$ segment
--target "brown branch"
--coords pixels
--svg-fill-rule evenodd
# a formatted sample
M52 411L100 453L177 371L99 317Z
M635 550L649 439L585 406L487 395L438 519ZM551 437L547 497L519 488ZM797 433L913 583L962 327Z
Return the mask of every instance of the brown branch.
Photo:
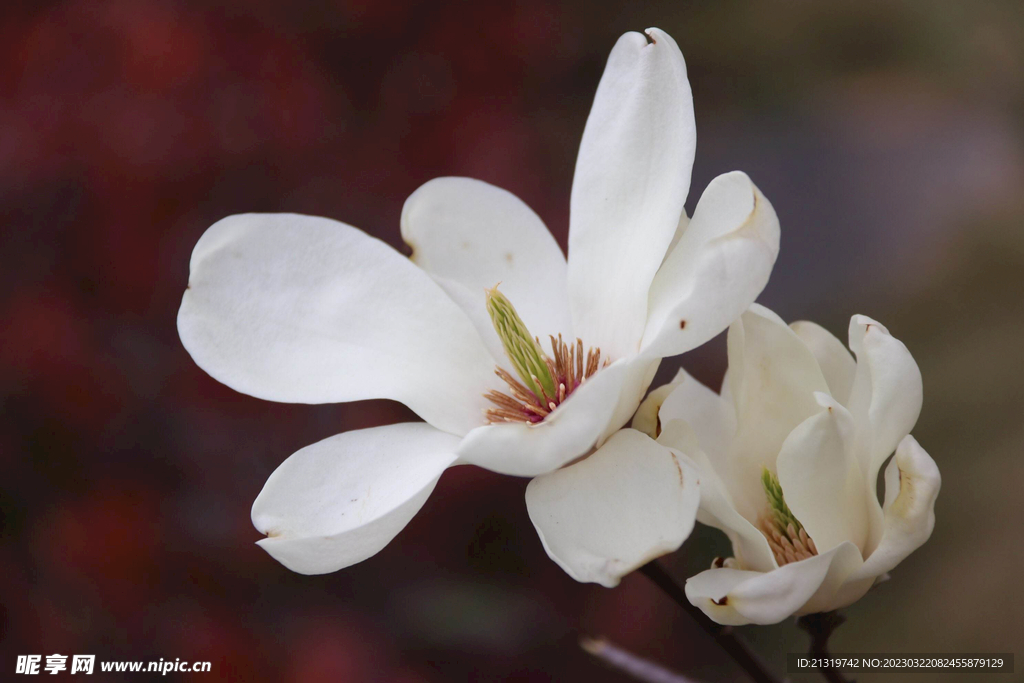
M640 571L694 619L704 632L713 638L749 676L756 683L782 683L780 679L770 672L766 665L734 631L731 627L720 625L708 618L700 609L689 602L683 589L655 560L640 568Z
M831 612L819 613L802 616L796 620L798 627L806 631L811 637L809 653L814 659L829 658L828 642L832 634L847 619L835 611ZM819 671L828 683L855 683L855 681L846 678L839 669L832 667L819 667Z
M674 672L658 664L631 653L609 642L603 638L591 638L583 636L580 640L580 645L582 649L614 668L623 672L644 683L700 683L695 680Z

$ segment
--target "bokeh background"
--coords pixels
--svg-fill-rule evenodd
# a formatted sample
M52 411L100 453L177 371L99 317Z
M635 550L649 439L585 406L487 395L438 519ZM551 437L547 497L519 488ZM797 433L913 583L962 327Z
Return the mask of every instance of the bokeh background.
M448 472L421 513L385 551L359 566L320 578L291 574L257 547L248 509L268 475L290 452L337 432L413 418L398 404L375 402L313 407L267 403L234 393L200 372L179 344L174 323L192 248L204 229L224 215L249 211L294 211L343 219L402 249L397 221L404 198L432 176L469 175L503 186L528 201L565 246L572 173L577 146L607 53L620 33L658 25L676 38L686 57L695 98L699 142L689 209L712 176L735 169L746 170L774 204L783 226L782 254L762 300L788 319L812 318L843 337L851 313L871 314L908 344L925 374L925 407L915 434L940 465L944 481L933 540L895 570L892 580L852 607L832 646L837 652L1023 652L1024 478L1024 5L1014 0L858 2L522 2L186 0L7 0L0 9L0 598L0 678L12 676L15 654L93 653L102 659L211 659L214 671L194 680L285 681L628 681L579 650L578 637L595 634L705 681L743 680L728 658L642 576L633 574L614 590L574 583L546 557L523 509L525 481L464 467ZM804 651L806 635L789 623L741 630L781 673L787 652ZM664 562L681 580L725 548L722 537L706 530ZM661 366L660 382L682 364L708 383L718 384L726 361L721 340ZM902 680L901 676L859 674L860 681ZM953 673L928 680L975 680Z

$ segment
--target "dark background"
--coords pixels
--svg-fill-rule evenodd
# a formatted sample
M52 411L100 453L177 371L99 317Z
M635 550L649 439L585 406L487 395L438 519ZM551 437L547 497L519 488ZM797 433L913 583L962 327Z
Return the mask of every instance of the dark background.
M290 574L255 545L248 508L271 471L296 449L343 430L413 419L403 407L385 402L310 407L268 403L234 393L200 372L179 344L174 323L192 247L209 224L236 211L293 211L338 218L400 246L398 223L402 202L418 185L438 175L472 175L509 189L534 207L564 246L576 149L605 59L619 33L655 25L672 34L686 55L695 101L699 141L689 208L712 176L745 169L773 203L783 226L782 253L762 301L788 319L814 318L843 338L851 313L871 314L907 343L925 374L925 406L915 434L938 462L944 479L933 540L893 572L893 579L852 607L832 646L839 652L1006 652L1023 643L1024 402L1024 5L1018 2L649 2L322 2L110 0L6 2L0 10L0 536L0 669L9 677L17 654L94 653L100 659L211 659L214 671L194 680L295 681L624 681L577 648L579 635L600 635L703 680L741 680L724 655L642 576L630 575L614 590L575 583L544 555L521 501L526 481L465 467L447 472L422 512L386 550L361 565L319 578ZM781 673L787 652L805 649L804 635L789 623L741 630ZM680 579L706 566L725 540L705 529L666 563ZM680 361L700 378L717 384L725 367L721 338ZM664 382L681 362L671 358L658 376ZM861 673L861 682L902 679ZM928 680L974 680L954 673Z

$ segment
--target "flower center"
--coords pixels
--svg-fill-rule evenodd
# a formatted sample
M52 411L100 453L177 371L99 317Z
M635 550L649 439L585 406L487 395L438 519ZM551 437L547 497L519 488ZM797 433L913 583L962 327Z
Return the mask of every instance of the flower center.
M767 539L779 566L809 558L818 554L814 543L785 502L781 485L778 479L771 471L763 467L761 480L768 504L768 511L758 517L758 527Z
M551 356L544 351L537 337L532 336L512 304L496 287L486 292L488 312L505 351L519 379L501 367L496 367L495 372L508 386L508 393L492 390L484 395L495 407L486 409L484 413L489 423L518 422L533 424L540 423L575 390L600 369L610 362L606 358L602 364L600 349L589 348L584 357L582 341L577 338L574 345L563 341L560 333L557 338L550 336Z

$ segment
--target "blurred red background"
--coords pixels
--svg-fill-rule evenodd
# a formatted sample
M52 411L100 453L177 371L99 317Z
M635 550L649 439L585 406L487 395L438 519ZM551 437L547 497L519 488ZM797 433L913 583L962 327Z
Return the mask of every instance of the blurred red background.
M248 509L269 473L295 449L344 430L415 418L387 401L313 407L271 404L234 393L199 371L179 344L174 323L192 247L205 228L227 214L251 211L289 211L334 217L401 247L397 220L405 197L433 176L467 174L507 188L532 205L564 246L575 152L607 53L620 33L656 25L673 34L688 59L699 137L690 208L710 178L736 168L747 171L773 203L783 224L782 256L762 301L789 319L812 316L841 336L853 312L877 316L919 356L926 382L925 412L917 433L945 473L936 538L856 607L835 645L845 651L1009 651L1024 635L1018 568L1024 556L1019 523L1008 530L992 519L1021 519L1022 503L1007 481L1020 481L1024 264L1020 189L1024 180L1024 18L1018 3L699 3L523 2L509 3L70 0L63 2L6 2L0 12L0 304L4 322L0 352L0 569L3 603L0 667L11 672L16 654L95 653L100 659L210 659L214 671L194 678L258 681L626 680L577 648L580 634L600 635L707 681L740 676L722 654L640 575L629 576L617 590L576 584L545 556L521 502L526 482L466 467L449 471L414 522L379 556L331 576L292 575L257 547ZM788 624L744 631L781 672L786 652L803 650L802 634ZM682 579L726 548L723 538L705 530L666 563ZM717 384L725 365L720 339L681 361L700 379ZM658 380L670 378L680 360L665 361Z

